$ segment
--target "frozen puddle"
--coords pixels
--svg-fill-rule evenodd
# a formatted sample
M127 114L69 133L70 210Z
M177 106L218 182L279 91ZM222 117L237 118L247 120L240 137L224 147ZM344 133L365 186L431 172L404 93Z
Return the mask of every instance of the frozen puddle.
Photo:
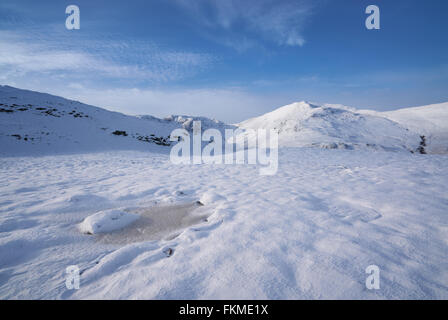
M99 233L94 235L99 242L111 244L125 244L153 240L167 240L175 238L187 227L206 221L207 217L206 210L200 202L171 205L163 205L144 208L130 209L125 211L131 214L136 214L140 216L136 221L119 230L103 233Z

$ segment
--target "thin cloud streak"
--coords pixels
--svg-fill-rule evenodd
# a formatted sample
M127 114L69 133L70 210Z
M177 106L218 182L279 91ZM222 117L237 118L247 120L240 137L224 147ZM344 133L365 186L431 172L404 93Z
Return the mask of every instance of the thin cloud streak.
M234 46L239 52L241 48L239 41L229 39L241 39L245 45L259 43L258 37L265 38L265 41L284 46L303 46L305 43L303 32L304 27L313 12L313 2L306 0L291 2L275 0L242 1L236 0L219 0L215 1L201 0L192 2L187 0L177 0L177 3L185 9L194 17L195 21L199 21L205 29L207 28L216 35L215 40L225 45Z
M40 34L36 37L31 37L25 33L0 31L0 80L33 75L40 76L43 72L59 77L71 77L79 79L97 77L103 79L127 79L140 80L148 82L161 83L178 80L195 74L207 68L214 62L214 58L208 54L180 51L162 51L156 45L137 43L129 43L119 40L88 40L80 39L64 46L65 42L58 37L49 38Z

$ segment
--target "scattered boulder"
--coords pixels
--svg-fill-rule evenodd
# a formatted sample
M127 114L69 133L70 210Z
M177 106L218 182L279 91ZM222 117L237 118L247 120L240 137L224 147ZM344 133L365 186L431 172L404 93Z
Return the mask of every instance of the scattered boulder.
M119 136L121 135L122 136L128 136L127 132L126 131L114 130L116 131L112 132L112 134Z
M173 255L174 251L172 248L168 248L164 250L163 249L163 253L167 256L165 257L169 257Z

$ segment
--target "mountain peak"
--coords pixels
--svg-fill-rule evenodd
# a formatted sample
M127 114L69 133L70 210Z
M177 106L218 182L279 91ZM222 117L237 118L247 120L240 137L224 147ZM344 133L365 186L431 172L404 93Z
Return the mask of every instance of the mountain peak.
M301 111L309 109L313 109L321 107L321 106L318 105L310 102L308 101L302 100L304 101L293 102L293 103L279 108L275 110L274 111L274 112L278 110L298 111Z
M382 150L414 150L420 139L418 135L408 131L397 123L383 117L360 113L355 109L337 105L325 105L321 106L304 101L300 101L282 107L258 117L247 120L238 125L244 129L273 129L278 132L280 146L292 147L311 146L318 146L326 148L342 148L346 149L363 148L370 148Z

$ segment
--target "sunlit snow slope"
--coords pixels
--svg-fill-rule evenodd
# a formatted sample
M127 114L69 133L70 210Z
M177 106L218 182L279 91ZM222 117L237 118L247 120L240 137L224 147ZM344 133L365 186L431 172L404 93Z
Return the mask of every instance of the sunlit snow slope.
M408 151L414 151L419 145L420 138L418 134L393 121L386 118L372 114L362 114L355 109L338 105L325 105L321 106L305 102L297 102L282 107L258 117L247 120L238 125L244 129L275 129L279 134L279 145L289 147L314 146L333 149L369 149L395 151L403 150Z
M203 130L215 128L222 132L226 129L235 127L219 121L206 118L176 115L161 119L149 115L139 116L130 116L47 94L0 85L0 155L30 155L118 150L147 150L167 153L170 148L169 134L176 128L183 128L191 131L193 121L201 121ZM318 105L306 102L296 102L260 116L241 122L238 126L245 131L250 141L255 136L247 129L275 129L279 134L279 147L315 147L331 149L360 149L394 151L421 152L422 142L426 153L448 153L448 103L414 108L408 108L390 112L378 112L370 110L360 110L340 105Z
M174 116L164 119L148 116L130 116L47 94L18 89L8 86L0 86L0 155L33 155L63 153L72 153L114 150L149 150L157 152L168 152L170 144L169 135L175 128L184 128L191 131L191 124L193 120L202 120L204 129L211 127L222 129L229 127L221 122L201 117Z
M426 136L427 144L426 150L430 153L448 153L448 103L442 103L425 106L400 109L395 111L379 113L383 116L397 122L413 131Z

